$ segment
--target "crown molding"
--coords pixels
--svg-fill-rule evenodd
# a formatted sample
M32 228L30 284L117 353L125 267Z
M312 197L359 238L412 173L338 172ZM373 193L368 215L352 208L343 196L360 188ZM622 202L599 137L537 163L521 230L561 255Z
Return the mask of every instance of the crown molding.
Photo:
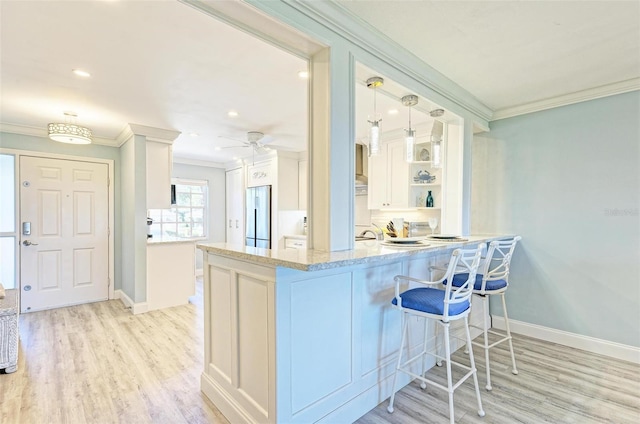
M35 127L6 123L0 123L0 132L7 133L45 138L48 139L48 130L39 127ZM92 136L92 144L101 145L112 147L119 147L117 140L107 138Z
M172 144L181 133L180 131L157 128L133 123L129 123L121 132L116 139L119 147L121 146L134 135L140 135L145 137L147 141L154 141L168 144Z
M633 91L640 90L640 78L635 78L629 80L623 81L559 96L512 107L496 110L493 115L491 121L503 119L526 114L559 107L600 98L624 93Z
M195 166L210 167L226 169L226 165L223 163L198 159L194 159L183 157L176 157L174 154L173 159L173 163L176 164L190 165Z

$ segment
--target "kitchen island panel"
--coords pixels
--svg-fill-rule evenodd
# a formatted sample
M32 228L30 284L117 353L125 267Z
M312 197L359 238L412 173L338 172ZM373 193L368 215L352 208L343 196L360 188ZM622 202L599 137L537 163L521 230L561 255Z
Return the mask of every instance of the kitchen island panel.
M275 371L274 367L275 349L274 283L275 275L273 269L228 258L205 254L204 273L205 350L205 365L201 380L201 387L206 396L210 398L231 422L275 422Z
M350 324L352 316L352 280L350 272L296 281L292 283L289 292L289 303L291 307L289 340L291 347L290 373L291 377L291 408L294 415L321 399L352 382L352 328ZM320 370L331 370L324 373Z
M317 423L353 422L390 396L397 352L401 335L400 314L390 306L395 290L394 275L401 274L425 279L430 275L430 265L444 266L449 259L452 250L462 244L471 247L481 241L476 239L470 242L445 244L412 250L389 250L378 245L329 257L329 264L325 252L301 250L298 257L304 262L306 271L266 262L287 263L295 258L281 251L250 252L236 248L226 250L221 246L201 246L205 252L205 352L216 350L215 343L231 344L231 383L221 378L205 355L206 364L202 379L202 389L230 421L236 423ZM411 319L410 347L414 352L421 348L425 331L423 320ZM230 321L231 337L216 339L216 333L206 329L222 325L213 321ZM226 297L228 316L217 315L214 320L211 309L217 305L216 294ZM246 353L232 351L236 345L241 351L251 347L259 366L238 359ZM251 391L244 389L237 376L246 376L248 383L255 377L258 387ZM471 322L482 323L481 307L472 311ZM238 343L238 338L263 331L255 340ZM410 377L401 373L398 377L399 386L409 384ZM215 288L219 284L225 284L231 285L230 293ZM309 268L309 262L321 257L321 266ZM433 325L426 329L428 338L433 337ZM221 269L227 270L227 277L220 279ZM254 260L255 253L268 261ZM237 313L245 302L246 313ZM420 372L416 361L414 372Z

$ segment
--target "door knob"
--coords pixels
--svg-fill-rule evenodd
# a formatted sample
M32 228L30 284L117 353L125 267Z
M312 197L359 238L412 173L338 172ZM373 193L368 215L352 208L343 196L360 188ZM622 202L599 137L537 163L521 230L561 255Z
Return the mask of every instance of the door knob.
M21 243L25 246L38 245L38 243L32 243L32 242L28 240L25 240Z

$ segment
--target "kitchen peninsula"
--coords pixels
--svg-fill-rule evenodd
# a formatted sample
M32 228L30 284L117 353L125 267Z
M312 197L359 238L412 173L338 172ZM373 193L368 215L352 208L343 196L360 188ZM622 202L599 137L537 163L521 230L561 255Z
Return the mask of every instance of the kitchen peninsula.
M434 242L418 247L390 247L376 241L357 242L355 248L347 251L327 252L308 249L290 249L272 250L218 243L197 245L204 251L204 287L205 365L201 380L201 389L231 422L289 423L352 422L390 396L395 355L400 343L400 314L389 306L394 294L394 275L402 274L425 279L429 277L429 266L446 264L453 249L464 246L470 247L507 236L470 236L461 242ZM425 327L418 321L412 328L411 347L421 346ZM471 322L482 320L481 309L471 315ZM403 385L410 381L404 376Z

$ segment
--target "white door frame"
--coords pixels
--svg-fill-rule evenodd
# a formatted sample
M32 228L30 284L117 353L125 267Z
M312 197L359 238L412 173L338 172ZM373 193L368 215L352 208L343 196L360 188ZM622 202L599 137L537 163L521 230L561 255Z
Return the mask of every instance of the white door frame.
M114 199L115 201L114 188L114 160L89 157L67 155L43 152L2 148L0 146L0 153L14 155L15 157L15 208L16 212L15 217L15 227L18 234L18 240L21 233L20 222L21 222L20 197L20 183L19 179L20 171L20 157L31 157L69 160L105 164L108 166L108 178L109 182L108 189L108 221L109 225L108 238L108 272L109 286L108 299L114 299L115 271L114 214L115 210ZM16 248L16 276L17 284L16 288L22 291L21 270L21 249Z

